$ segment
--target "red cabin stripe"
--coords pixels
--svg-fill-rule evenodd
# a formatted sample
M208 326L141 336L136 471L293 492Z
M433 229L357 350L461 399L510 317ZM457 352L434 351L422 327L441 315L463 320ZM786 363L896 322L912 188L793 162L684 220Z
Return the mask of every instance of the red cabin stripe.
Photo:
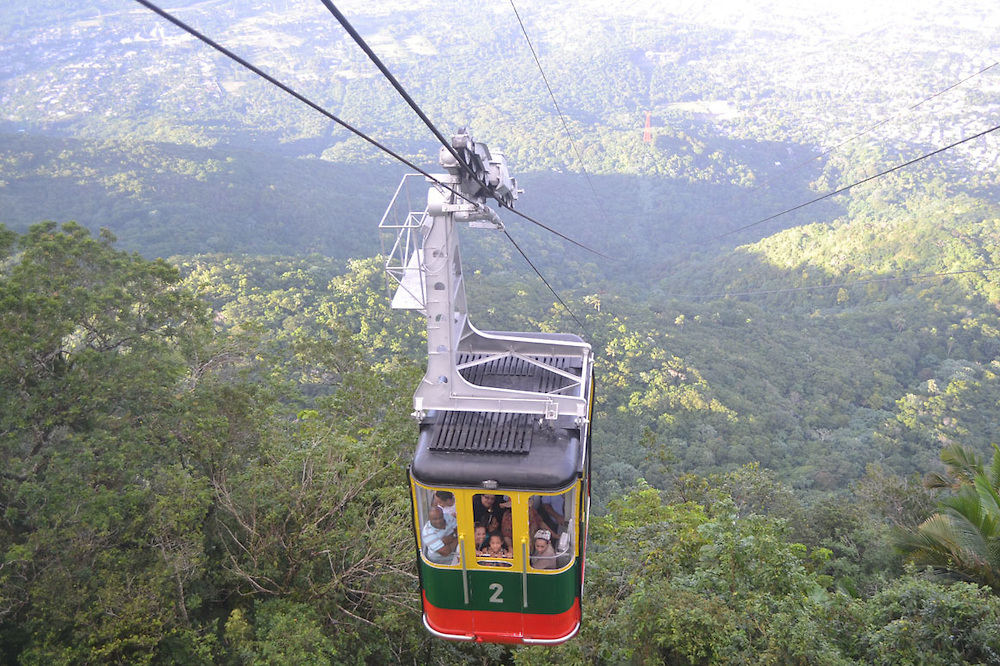
M436 607L428 602L425 592L423 596L424 623L431 632L443 638L481 642L518 644L523 643L559 643L573 637L578 630L581 618L579 599L575 599L571 608L564 613L552 614L517 613L489 611L456 610Z

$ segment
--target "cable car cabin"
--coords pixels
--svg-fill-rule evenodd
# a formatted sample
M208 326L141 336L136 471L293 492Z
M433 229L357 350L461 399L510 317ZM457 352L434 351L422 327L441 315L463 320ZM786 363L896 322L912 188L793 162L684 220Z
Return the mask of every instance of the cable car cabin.
M491 642L547 644L568 640L579 630L589 496L589 448L586 431L570 415L547 423L534 414L444 411L430 413L421 425L417 449L410 470L425 624L428 630L442 638ZM521 361L486 370L495 379L538 381L531 365Z
M483 203L490 196L509 208L519 191L503 160L462 130L440 154L447 174L431 177L424 211L410 211L412 176L405 176L379 227L396 236L386 260L386 273L396 285L392 308L418 310L427 320L428 368L414 395L414 414L419 424L418 444L409 470L425 625L433 634L446 639L491 642L548 644L569 640L579 629L589 497L589 439L593 386L593 358L590 346L575 334L481 332L470 323L467 312L456 222L466 222L474 228L504 229L499 217Z

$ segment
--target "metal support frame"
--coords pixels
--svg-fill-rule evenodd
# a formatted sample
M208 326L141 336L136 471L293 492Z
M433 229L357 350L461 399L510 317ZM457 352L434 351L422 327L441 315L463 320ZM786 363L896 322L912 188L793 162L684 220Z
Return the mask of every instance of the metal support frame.
M508 206L517 195L516 182L509 176L503 155L491 155L483 144L476 144L466 132L453 136L453 144L487 157L488 171L479 181L467 177L448 152L442 150L442 164L450 173L435 177L428 190L424 210L415 210L410 191L413 175L405 175L378 228L396 235L384 265L395 290L392 308L419 310L427 319L428 367L414 397L415 416L422 419L429 410L449 410L538 414L543 420L553 420L562 415L571 415L579 426L586 427L588 416L587 395L593 357L590 345L571 336L480 331L469 322L456 223L466 223L477 228L504 229L498 215L485 204L485 195L495 196ZM473 364L486 363L506 356L514 356L566 380L560 389L545 393L492 387L469 383L460 372ZM545 361L550 357L571 358L582 373L576 376ZM458 361L460 353L483 354L487 357L460 366ZM484 194L482 182L497 183Z

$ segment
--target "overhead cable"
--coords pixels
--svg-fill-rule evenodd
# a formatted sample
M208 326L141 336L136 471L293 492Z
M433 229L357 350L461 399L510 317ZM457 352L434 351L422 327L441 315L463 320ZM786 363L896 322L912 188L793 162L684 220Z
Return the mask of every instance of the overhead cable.
M602 217L607 224L608 217L598 193L586 168L585 162L569 127L566 118L559 105L542 66L539 58L529 37L526 28L516 7L513 0L509 1L519 24L523 35L549 94L551 100L559 116L565 132L577 156L582 171L601 211ZM606 258L612 258L601 255Z
M785 179L813 162L826 156L836 151L841 147L861 137L894 120L907 111L911 111L925 103L957 87L999 65L1000 61L997 61L947 87L932 94L907 108L852 135L828 149L824 150L793 167L785 170L743 191L736 198L735 203L739 203L753 193L768 185ZM721 203L708 210L701 213L698 218L703 219L710 215L733 205L733 203Z
M837 150L843 146L898 118L902 113L913 110L925 103L951 90L999 65L999 60L973 74L945 88L934 93L913 105L858 132L828 149L817 154L794 167L785 171L780 174L757 185L746 193L748 194L775 181L780 180L796 172L814 161L823 157Z
M353 26L343 13L338 10L331 0L320 0L324 5L334 16L399 94L430 130L438 140L451 154L458 163L472 178L478 182L478 178L472 168L455 149L407 92L388 68L375 53ZM500 207L581 248L606 259L613 260L613 258L545 225L531 217L498 200Z
M549 232L577 246L603 258L614 261L617 259L592 248L550 227L502 202L498 202L500 207L513 213Z
M345 16L337 8L331 0L320 0L333 15L399 94L430 130L442 145L450 152L452 156L474 180L478 181L477 174L436 127L369 46Z
M334 16L405 101L474 181L480 182L476 173L441 133L383 63L342 13L336 7L331 0L321 0L324 5ZM506 236L540 279L584 331L587 329L515 241L508 231L503 229ZM564 235L517 211L511 206L496 198L500 207L506 209L563 238L582 248L604 257L604 255Z
M151 10L175 25L267 81L315 110L388 155L436 183L447 188L448 186L438 181L436 177L417 166L410 161L365 134L298 92L274 78L181 20L147 0L134 0L140 4ZM460 193L451 190L464 198Z
M504 229L504 233L520 254L562 306L576 322L588 337L592 337L586 326L576 315L539 271L520 247L510 234L508 230Z
M427 178L471 203L475 203L463 194L442 183L434 176L352 126L311 100L266 73L189 25L148 0L135 0L144 6L257 75L314 109L364 140ZM507 236L543 282L578 323L582 326L581 322L552 288L547 281L505 230ZM518 213L523 217L571 242L591 251L600 254L522 214Z
M702 243L711 242L743 231L836 195L911 165L965 143L981 137L1000 129L1000 124L981 132L893 167L803 203L757 221L706 239Z
M430 180L471 203L475 203L462 193L443 183L436 177L362 132L288 86L282 83L181 20L147 0L135 0L138 2L218 51L285 92L314 109L364 140ZM577 241L514 209L501 204L501 206L563 239L604 258L612 258Z

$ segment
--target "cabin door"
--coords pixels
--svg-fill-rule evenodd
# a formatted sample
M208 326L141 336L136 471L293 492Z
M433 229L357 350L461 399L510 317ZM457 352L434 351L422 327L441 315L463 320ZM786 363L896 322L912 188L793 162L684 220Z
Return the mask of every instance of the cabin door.
M528 551L526 510L522 505L526 497L517 493L505 494L474 493L469 495L473 525L473 540L466 548L468 566L465 573L470 593L470 604L476 636L487 640L505 642L518 642L523 634L523 615Z

